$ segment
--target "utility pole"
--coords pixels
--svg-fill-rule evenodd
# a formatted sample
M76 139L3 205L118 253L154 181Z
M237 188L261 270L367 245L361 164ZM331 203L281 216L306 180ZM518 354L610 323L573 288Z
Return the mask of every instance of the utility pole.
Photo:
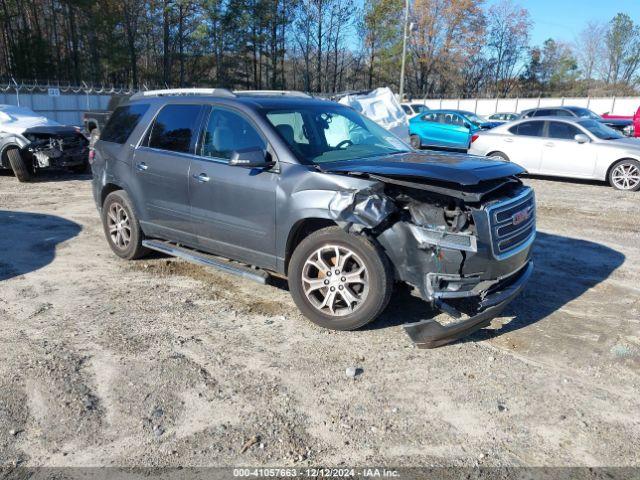
M404 17L403 38L402 54L401 67L401 71L399 93L399 101L402 102L403 101L404 89L405 64L406 50L406 45L408 33L409 2L409 0L405 0L405 13Z

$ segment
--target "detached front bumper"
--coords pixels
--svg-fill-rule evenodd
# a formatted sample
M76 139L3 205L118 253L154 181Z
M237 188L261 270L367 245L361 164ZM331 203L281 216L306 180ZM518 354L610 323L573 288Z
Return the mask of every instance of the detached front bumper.
M446 325L441 324L432 319L425 320L404 325L405 330L413 342L420 348L434 348L451 342L469 334L474 331L489 325L491 320L502 312L505 307L523 290L533 271L533 262L529 261L523 268L513 275L504 279L493 286L482 295L478 296L478 306L476 314L466 319L453 322ZM439 299L435 302L443 311L459 318L460 314L443 300Z
M87 147L83 147L63 152L57 151L50 151L28 152L32 156L37 167L41 169L46 168L66 168L78 166L85 164L88 160L88 153L89 151Z

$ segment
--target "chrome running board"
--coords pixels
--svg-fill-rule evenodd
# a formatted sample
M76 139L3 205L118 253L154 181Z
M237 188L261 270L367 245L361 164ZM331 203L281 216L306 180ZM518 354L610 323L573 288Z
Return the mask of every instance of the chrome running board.
M183 259L189 262L209 267L212 267L227 273L248 279L265 285L270 275L265 271L260 269L255 269L243 264L237 264L229 260L185 247L170 242L158 240L143 240L142 245L147 248L179 258Z

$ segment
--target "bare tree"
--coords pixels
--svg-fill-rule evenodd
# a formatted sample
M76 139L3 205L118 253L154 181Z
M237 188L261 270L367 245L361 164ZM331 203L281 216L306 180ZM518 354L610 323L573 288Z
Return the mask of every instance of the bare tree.
M575 41L573 46L583 78L587 80L591 80L595 79L601 66L604 53L602 40L605 36L606 30L606 25L598 21L590 21L580 32Z
M412 54L411 63L413 73L414 87L409 89L421 95L445 92L450 86L458 85L459 66L472 54L474 41L469 41L484 34L484 23L477 20L482 17L481 0L415 0L412 15L416 28L410 45Z
M487 49L493 72L493 93L497 95L506 94L515 86L515 80L523 69L523 60L528 50L530 31L532 24L528 11L516 5L510 0L501 0L500 2L492 5L487 11Z
M626 14L619 13L610 21L608 30L605 37L606 81L608 83L631 83L634 75L640 65L640 26L634 24L633 20Z

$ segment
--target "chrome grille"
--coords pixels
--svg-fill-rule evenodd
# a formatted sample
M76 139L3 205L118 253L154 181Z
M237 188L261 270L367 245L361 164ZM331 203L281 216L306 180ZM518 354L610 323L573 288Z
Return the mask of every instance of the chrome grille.
M516 198L494 204L487 208L493 253L498 259L515 254L534 239L536 230L535 215L535 197L532 189L528 189Z

